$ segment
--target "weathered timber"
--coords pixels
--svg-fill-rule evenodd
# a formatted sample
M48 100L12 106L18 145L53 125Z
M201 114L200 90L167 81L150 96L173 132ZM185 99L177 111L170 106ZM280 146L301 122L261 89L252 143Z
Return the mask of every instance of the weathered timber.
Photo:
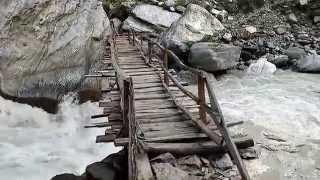
M96 143L103 143L110 142L114 141L114 140L116 137L117 136L113 134L109 134L107 135L101 135L96 137Z
M169 152L173 154L183 155L198 154L208 154L226 152L229 150L226 146L222 146L218 145L211 141L207 141L205 142L183 143L143 143L143 145L144 149L148 152L159 154ZM250 138L244 138L240 139L234 139L236 147L240 149L243 149L254 146L254 141Z

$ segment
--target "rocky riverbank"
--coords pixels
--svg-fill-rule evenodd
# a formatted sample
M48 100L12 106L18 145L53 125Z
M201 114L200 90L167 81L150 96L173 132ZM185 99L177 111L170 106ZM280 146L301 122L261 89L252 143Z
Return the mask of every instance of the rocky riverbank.
M214 1L208 0L197 1L187 0L174 1L170 0L163 1L154 0L150 1L121 1L116 4L109 3L105 3L109 10L110 18L117 19L119 29L126 30L130 27L140 32L155 32L161 34L159 41L173 51L188 64L214 73L224 71L230 69L235 69L247 70L251 64L255 63L262 57L267 60L265 64L273 63L277 68L286 69L291 69L301 72L319 72L320 35L319 34L319 15L320 3L314 0L308 1L297 0L283 1L259 0L254 1L248 0L237 0L233 1L219 0ZM116 13L120 6L128 13ZM199 51L205 55L199 56L194 53ZM234 53L225 53L230 51Z

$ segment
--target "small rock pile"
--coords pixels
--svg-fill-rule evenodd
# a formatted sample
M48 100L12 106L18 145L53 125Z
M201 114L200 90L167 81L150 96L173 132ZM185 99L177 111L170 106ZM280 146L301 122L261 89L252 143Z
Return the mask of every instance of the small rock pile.
M203 156L205 155L192 155L180 157L176 158L176 157L169 153L165 153L151 159L151 165L157 179L178 180L205 180L224 179L228 179L232 180L241 179L236 166L233 163L229 155L227 154L218 154ZM257 158L257 154L255 150L250 148L242 151L242 157L248 159Z

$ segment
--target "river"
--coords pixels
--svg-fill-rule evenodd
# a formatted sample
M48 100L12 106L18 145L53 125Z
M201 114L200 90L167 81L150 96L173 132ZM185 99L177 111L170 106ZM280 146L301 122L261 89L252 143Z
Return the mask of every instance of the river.
M259 159L246 161L248 169L253 179L260 180L320 180L320 79L320 74L309 74L278 70L275 75L267 76L251 76L240 73L229 74L224 76L215 83L216 93L226 120L231 121L237 121L241 120L245 122L243 126L233 128L232 131L241 134L247 134L255 140ZM282 139L280 141L271 139L274 137ZM267 138L267 134L271 134L272 138Z
M46 180L60 173L73 173L79 175L84 172L87 165L93 162L101 160L109 154L118 151L112 144L95 144L95 136L104 134L104 129L85 129L82 127L90 121L90 116L97 113L97 104L89 102L79 105L75 102L75 98L70 95L65 97L63 102L59 106L59 112L55 115L49 114L38 108L33 108L29 105L21 104L6 100L0 97L0 180L8 179L13 180Z

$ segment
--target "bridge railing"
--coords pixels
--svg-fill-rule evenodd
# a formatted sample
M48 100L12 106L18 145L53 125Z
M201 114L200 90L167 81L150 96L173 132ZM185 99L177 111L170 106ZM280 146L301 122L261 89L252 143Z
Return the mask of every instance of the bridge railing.
M249 179L248 173L244 167L238 151L228 132L221 109L216 98L213 87L209 80L210 78L206 71L190 67L184 64L177 55L170 50L159 43L150 38L150 36L143 33L136 33L132 28L129 32L129 39L131 43L139 49L146 63L152 66L153 64L153 60L156 59L161 60L157 63L161 66L164 73L162 81L163 85L174 101L175 98L169 87L169 83L170 81L178 87L182 92L193 100L196 101L199 106L199 112L200 120L196 119L185 107L177 101L174 102L179 108L181 110L201 128L208 136L211 139L217 144L223 146L227 146L230 153L236 164L243 179ZM187 90L171 72L168 67L168 63L169 59L174 61L177 64L183 69L191 72L197 76L198 82L197 80L198 93L197 95ZM213 120L217 127L217 128L221 133L222 137L218 134L211 130L208 126L209 120ZM210 102L210 106L206 101L205 93L208 93ZM146 47L145 42L148 42ZM161 73L159 78L162 78ZM206 117L210 117L209 119Z

